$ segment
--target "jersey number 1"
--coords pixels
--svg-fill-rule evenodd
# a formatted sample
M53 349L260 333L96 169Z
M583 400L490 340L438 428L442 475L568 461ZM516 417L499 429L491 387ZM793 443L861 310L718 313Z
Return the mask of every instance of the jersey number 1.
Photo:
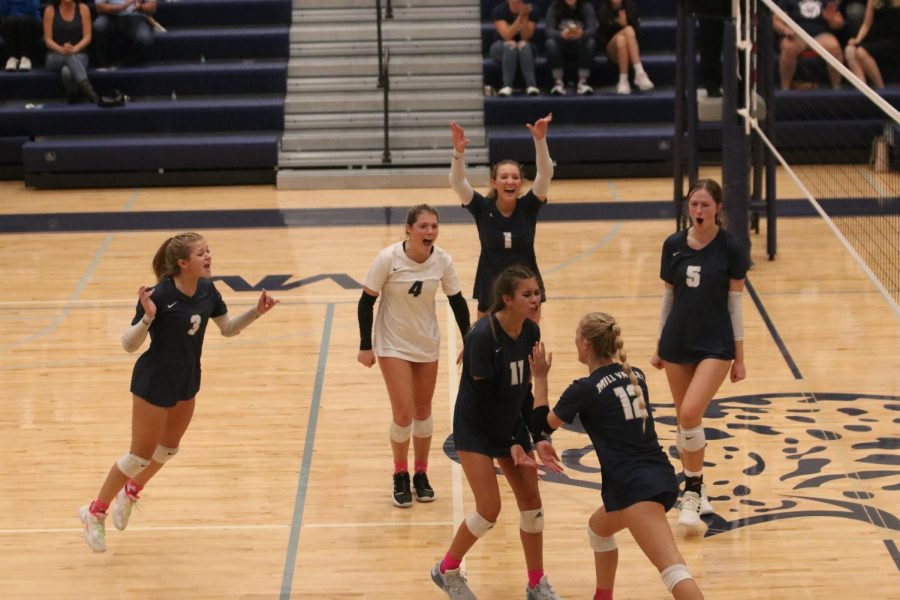
M634 391L633 385L629 384L623 387L617 387L613 388L616 395L621 402L626 420L632 420L636 418L643 418L647 417L647 411L640 406L640 401Z
M415 297L417 297L422 293L423 283L422 281L415 281L407 292Z

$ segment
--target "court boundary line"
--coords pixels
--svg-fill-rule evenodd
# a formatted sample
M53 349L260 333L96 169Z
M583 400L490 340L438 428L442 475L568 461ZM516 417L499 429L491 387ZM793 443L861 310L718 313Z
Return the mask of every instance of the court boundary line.
M765 308L762 302L748 276L745 280L745 286L768 330L786 363L788 367L791 371L795 379L799 380L804 379L797 365L789 351L784 341L778 332L773 322Z

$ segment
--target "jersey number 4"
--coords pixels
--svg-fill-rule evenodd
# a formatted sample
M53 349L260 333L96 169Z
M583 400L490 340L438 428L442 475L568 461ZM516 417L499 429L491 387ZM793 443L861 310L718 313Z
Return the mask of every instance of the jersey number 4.
M634 391L633 385L629 384L623 387L617 387L613 388L616 395L620 401L623 409L626 420L632 420L638 418L644 418L648 417L646 409L641 408L639 399Z
M417 297L422 293L423 285L423 281L415 281L411 286L407 292L415 297Z

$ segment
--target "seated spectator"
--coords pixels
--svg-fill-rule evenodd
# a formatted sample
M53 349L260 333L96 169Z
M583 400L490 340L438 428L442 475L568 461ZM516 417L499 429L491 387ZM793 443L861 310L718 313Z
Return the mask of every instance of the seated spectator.
M895 65L900 61L900 0L868 0L863 21L856 36L850 39L845 49L847 64L856 75L864 81L868 78L876 89L885 87L880 67L888 64Z
M94 22L96 57L101 67L106 68L123 63L134 63L139 61L153 42L153 25L148 18L156 12L156 0L97 0L96 5L98 16ZM124 55L117 57L112 56L114 45L119 39L129 46Z
M594 93L588 82L596 50L597 18L593 5L587 0L555 0L548 9L545 21L547 39L546 44L547 57L555 83L550 93L563 96L566 92L564 80L564 62L576 62L578 78L576 90L579 95Z
M634 66L634 83L641 91L649 91L655 87L642 65L638 40L639 16L635 0L601 0L598 18L601 44L606 48L607 55L612 63L619 65L619 78L616 88L616 92L623 95L632 93L628 78L629 64Z
M46 65L47 69L61 72L62 80L70 103L76 103L85 98L96 105L99 99L88 78L86 70L88 63L88 57L85 51L91 40L91 21L89 7L77 0L52 0L51 4L45 9L43 21L44 40L48 50Z
M526 84L526 94L533 96L540 93L536 83L535 66L535 49L532 40L536 27L538 12L534 4L520 0L503 0L493 9L492 16L497 34L495 40L490 49L490 56L502 64L503 87L498 91L498 96L511 96L517 70L521 71Z
M778 0L779 5L801 28L839 61L843 63L843 54L837 36L845 25L844 17L838 8L838 3L834 0ZM799 57L809 46L802 40L778 17L774 16L774 29L781 35L779 64L781 84L782 89L790 89L793 83ZM841 85L841 74L829 65L828 70L832 88L839 89Z
M9 57L5 65L7 71L21 70L26 71L32 69L32 63L37 60L38 44L41 34L41 20L39 0L0 0L0 30L9 53Z

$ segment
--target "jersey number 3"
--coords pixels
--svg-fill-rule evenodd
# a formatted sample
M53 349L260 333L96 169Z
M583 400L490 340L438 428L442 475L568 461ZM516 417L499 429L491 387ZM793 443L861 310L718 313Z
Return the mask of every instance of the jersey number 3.
M620 401L623 409L626 420L632 420L638 418L644 418L648 416L646 409L640 407L640 401L634 391L633 385L629 384L623 387L617 387L613 388L616 395Z
M417 297L422 293L423 285L423 281L415 281L411 286L407 292L415 297Z
M701 266L697 265L687 266L686 273L686 286L694 288L699 287L700 283L700 276Z
M187 334L192 336L196 334L200 327L201 323L201 317L199 314L191 315L190 321L191 323L191 327L187 333Z

